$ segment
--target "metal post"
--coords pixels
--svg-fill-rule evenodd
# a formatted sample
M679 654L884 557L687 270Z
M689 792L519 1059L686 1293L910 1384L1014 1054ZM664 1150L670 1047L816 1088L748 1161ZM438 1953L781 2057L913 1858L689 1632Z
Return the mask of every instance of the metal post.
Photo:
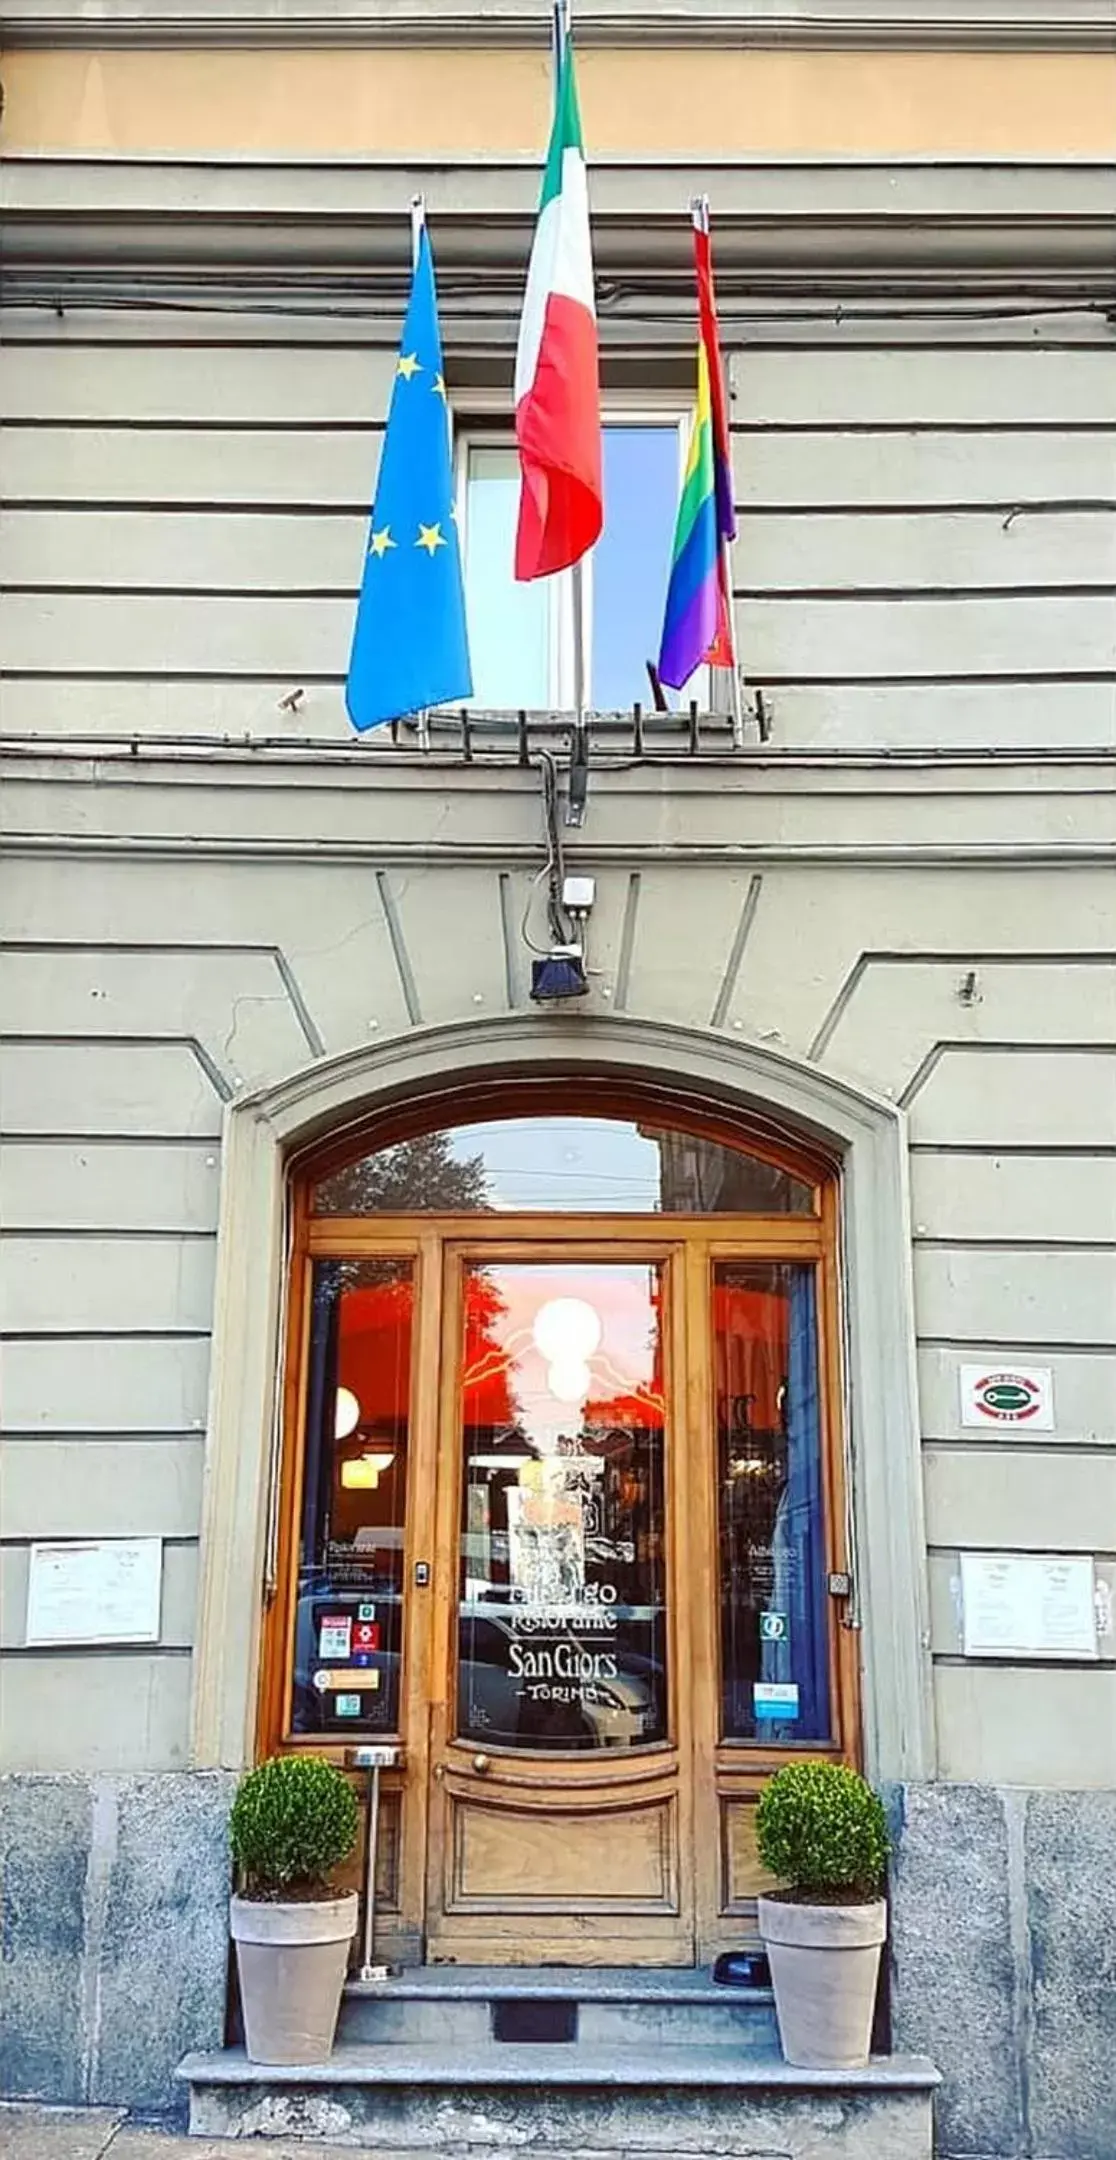
M585 766L587 759L586 687L585 620L583 579L584 559L580 558L571 568L573 608L573 673L574 723L570 743L569 784L565 816L566 826L580 826L584 819L584 791L575 784L575 772Z
M368 1826L366 1850L363 1953L360 1977L365 1982L387 1978L386 1966L375 1966L372 1961L375 1925L377 1854L380 1805L380 1784L381 1768L378 1760L374 1760L368 1770Z
M388 1977L388 1966L373 1963L376 1910L376 1878L380 1807L380 1778L383 1768L399 1768L403 1760L402 1751L393 1744L372 1744L350 1749L346 1757L349 1767L366 1770L368 1774L367 1800L368 1814L364 1861L364 1917L362 1947L362 1963L358 1974L361 1982L385 1981Z
M585 616L583 583L584 557L573 564L571 572L573 608L573 699L576 725L579 729L584 723L586 698L586 674L584 642L585 630Z
M743 711L740 672L737 656L731 574L731 559L727 543L723 543L724 581L729 624L731 654L730 681L732 741L734 750L743 750L744 744Z

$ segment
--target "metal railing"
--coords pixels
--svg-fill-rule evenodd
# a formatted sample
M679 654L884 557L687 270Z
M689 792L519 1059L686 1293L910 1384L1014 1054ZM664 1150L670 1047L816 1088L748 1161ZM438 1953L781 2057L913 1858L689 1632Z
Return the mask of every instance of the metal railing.
M625 711L587 712L579 719L569 711L537 709L441 709L390 726L390 744L397 749L458 757L465 764L483 761L530 767L540 750L568 752L573 762L598 758L628 761L635 759L721 758L739 754L731 714L702 710L695 702L682 711L664 712L635 703ZM771 730L762 692L754 691L743 716L755 740L767 742Z

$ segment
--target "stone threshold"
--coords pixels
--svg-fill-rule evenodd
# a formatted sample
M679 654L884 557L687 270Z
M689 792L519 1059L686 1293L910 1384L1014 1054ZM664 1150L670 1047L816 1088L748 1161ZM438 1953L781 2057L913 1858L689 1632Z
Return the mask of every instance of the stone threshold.
M708 2089L717 2087L762 2092L933 2093L941 2077L928 2057L899 2055L873 2057L866 2066L850 2069L810 2069L788 2064L781 2056L748 2052L732 2044L660 2044L653 2048L510 2042L458 2048L377 2043L337 2046L327 2063L271 2065L250 2062L241 2048L187 2055L178 2066L177 2077L195 2086L261 2086L268 2087L393 2086L641 2088Z
M713 1981L710 1972L693 1968L540 1966L496 1967L443 1965L399 1969L380 1980L363 1981L353 1976L344 1989L347 1998L416 2001L560 2000L677 2005L715 2005L732 2008L772 2002L771 1988L724 1985Z

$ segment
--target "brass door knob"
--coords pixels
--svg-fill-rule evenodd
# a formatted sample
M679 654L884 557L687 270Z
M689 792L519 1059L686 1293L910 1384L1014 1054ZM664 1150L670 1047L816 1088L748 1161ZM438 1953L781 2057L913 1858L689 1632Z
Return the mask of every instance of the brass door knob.
M473 1770L481 1775L486 1774L490 1767L490 1759L485 1753L479 1753L473 1757Z

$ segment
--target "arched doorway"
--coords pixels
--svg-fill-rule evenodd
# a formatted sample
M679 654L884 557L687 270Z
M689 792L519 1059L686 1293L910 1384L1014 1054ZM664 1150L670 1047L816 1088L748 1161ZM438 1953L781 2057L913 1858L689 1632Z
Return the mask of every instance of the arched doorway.
M838 1352L837 1165L751 1119L695 1110L668 1088L588 1074L447 1087L294 1161L286 1377L274 1588L262 1648L259 1747L346 1750L373 1737L398 1740L403 1764L386 1782L379 1891L381 1949L405 1961L691 1964L742 1938L759 1885L751 1813L762 1778L796 1751L856 1758L860 1746L856 1636L843 1622L850 1571Z

